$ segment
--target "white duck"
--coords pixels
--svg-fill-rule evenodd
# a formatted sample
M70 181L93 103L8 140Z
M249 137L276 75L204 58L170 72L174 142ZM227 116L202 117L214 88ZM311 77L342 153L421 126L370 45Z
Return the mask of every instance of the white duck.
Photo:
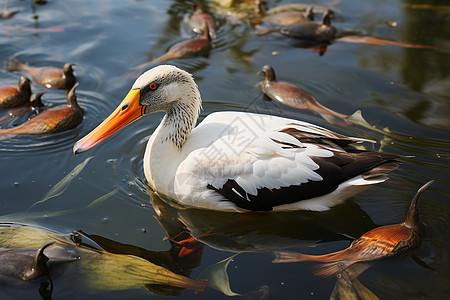
M187 206L224 211L236 211L255 210L259 211L280 210L326 210L374 184L384 182L387 178L386 173L398 167L397 155L355 150L347 145L369 140L347 137L309 123L280 117L242 112L219 112L210 114L195 128L201 105L200 93L192 75L174 66L160 65L149 70L138 78L125 98L112 114L90 133L75 144L73 150L75 155L91 149L117 131L147 114L160 111L167 113L149 140L144 156L144 172L150 187L160 194L167 196Z

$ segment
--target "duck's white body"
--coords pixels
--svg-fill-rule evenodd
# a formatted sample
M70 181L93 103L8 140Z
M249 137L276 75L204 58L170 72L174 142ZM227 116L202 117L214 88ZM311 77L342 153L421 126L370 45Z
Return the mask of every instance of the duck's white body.
M240 112L221 112L210 114L194 129L201 101L197 87L189 74L172 66L160 66L146 72L138 78L129 94L115 112L96 129L75 146L75 153L85 151L105 139L104 134L94 137L99 128L110 126L111 118L118 119L133 106L135 111L142 110L123 122L125 126L145 113L163 110L168 112L148 142L144 157L144 172L149 185L157 192L188 206L225 211L260 210L293 210L302 209L319 211L328 209L372 185L386 180L385 173L397 167L398 163L394 161L395 155L350 150L347 144L367 140L346 137L309 123L274 116ZM92 139L97 140L92 145L82 146ZM107 129L114 132L117 128Z
M304 184L310 181L319 181L324 180L316 171L320 167L310 157L330 157L334 155L332 151L311 143L302 143L290 135L279 131L288 128L293 128L319 135L331 133L325 129L309 123L274 116L240 112L219 112L208 115L192 132L181 149L174 148L172 143L166 139L167 133L162 123L155 131L148 142L144 157L144 172L149 185L156 191L189 206L219 210L242 210L215 190L221 189L228 180L232 179L245 190L245 194L233 189L237 196L247 199L250 195L257 196L259 188L277 189ZM300 209L321 211L339 203L372 185L387 180L386 175L366 180L359 175L344 182L332 193L297 202L275 206L273 210L296 210Z

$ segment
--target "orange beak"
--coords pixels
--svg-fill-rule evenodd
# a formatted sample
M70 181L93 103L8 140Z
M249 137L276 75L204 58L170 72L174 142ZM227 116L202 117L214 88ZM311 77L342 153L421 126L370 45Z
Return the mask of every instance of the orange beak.
M110 116L81 140L77 141L73 148L73 153L76 155L91 149L121 129L135 121L144 115L145 106L139 104L140 90L130 90L126 97Z

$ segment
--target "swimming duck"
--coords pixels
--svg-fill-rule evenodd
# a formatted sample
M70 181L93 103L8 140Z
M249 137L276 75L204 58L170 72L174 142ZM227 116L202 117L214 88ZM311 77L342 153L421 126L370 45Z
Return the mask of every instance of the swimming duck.
M33 79L36 83L49 89L57 89L70 90L73 86L75 84L76 80L72 67L75 64L67 63L64 65L62 70L58 68L52 67L35 67L27 66L15 58L11 56L10 62L4 61L4 69L10 71L17 71L19 70L27 72L31 75Z
M46 93L47 92L40 92L36 93L30 100L30 102L20 107L17 107L9 110L4 114L0 117L0 124L2 124L16 117L24 115L29 112L33 110L37 113L39 113L41 109L45 106L42 102L42 95Z
M172 59L183 58L190 58L209 54L209 53L212 48L209 32L209 28L207 23L204 23L203 26L202 35L190 38L177 43L170 47L168 51L163 55L154 59L151 61L140 65L134 68L130 71L125 74L125 77L135 77L141 74L143 70L147 69L148 67L153 65L159 63Z
M386 173L398 167L397 155L352 149L348 144L368 141L364 139L347 137L309 123L281 117L243 112L218 112L210 114L195 128L201 105L200 92L191 74L172 65L160 65L149 70L137 78L130 91L113 113L96 128L74 145L73 152L77 155L94 147L122 128L150 113L164 111L166 115L150 138L144 156L144 172L149 186L159 193L187 206L224 211L236 211L255 210L259 211L304 209L317 211L326 210L370 186L386 180Z
M272 262L277 263L282 263L304 261L312 261L327 262L325 265L321 266L316 274L323 276L329 276L339 272L358 262L375 260L404 253L410 249L416 247L420 242L420 225L417 208L417 201L422 192L431 185L434 181L432 180L423 185L417 192L411 202L409 207L406 212L405 222L398 224L382 226L369 231L356 240L346 249L329 254L321 255L310 255L292 252L282 251L275 252L276 259Z
M291 83L283 81L277 81L275 73L272 67L268 65L264 65L259 75L264 75L265 79L262 85L263 92L271 99L292 107L299 109L308 109L318 113L327 121L333 124L352 124L345 120L348 116L333 111L320 104L313 95L299 87Z
M22 75L19 80L18 86L8 85L0 86L0 108L12 108L20 106L30 101L31 93L32 95L31 88L31 83L30 79Z
M208 27L209 33L210 38L216 38L216 23L214 17L210 14L205 12L201 4L195 1L194 0L193 8L194 12L187 21L187 24L190 29L195 32L201 34L203 33L204 24L206 23Z
M12 128L0 129L0 140L10 138L15 135L30 134L35 134L56 133L68 130L74 128L80 124L83 119L83 109L78 105L75 90L78 85L77 82L67 94L67 106L61 106L48 109L22 124Z
M328 10L323 15L322 22L309 21L307 22L281 27L279 31L282 35L293 38L311 41L318 42L329 42L335 38L337 33L337 29L331 25L332 11Z

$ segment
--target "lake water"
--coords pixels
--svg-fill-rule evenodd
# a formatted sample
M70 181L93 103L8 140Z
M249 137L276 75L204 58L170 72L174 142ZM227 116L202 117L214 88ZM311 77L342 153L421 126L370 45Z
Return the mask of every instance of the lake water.
M135 80L121 76L133 67L162 54L173 44L190 36L181 23L191 11L191 1L161 0L112 0L98 1L66 0L34 5L27 1L10 1L10 7L21 9L13 18L0 20L0 59L6 60L13 56L32 66L60 66L72 61L80 85L77 89L79 103L85 110L84 122L74 130L52 135L14 137L0 142L0 222L14 222L36 225L66 235L77 229L118 253L150 253L148 257L170 256L172 248L181 247L164 237L190 233L198 239L193 254L172 260L172 270L196 278L208 267L239 252L227 267L231 289L245 299L329 299L337 281L335 277L323 279L312 274L314 263L272 264L273 250L287 249L304 253L321 254L344 249L355 238L376 226L403 222L406 208L418 188L429 179L437 180L422 196L419 202L420 217L425 226L426 233L420 246L399 257L377 261L357 279L360 283L381 299L442 299L449 296L450 269L449 265L450 123L450 16L448 7L411 7L416 1L366 1L342 0L335 8L336 16L332 23L338 28L358 29L373 37L425 45L435 45L437 49L420 49L338 42L334 42L323 55L309 49L295 48L278 35L255 36L249 23L231 23L211 9L219 21L218 36L213 41L213 49L208 57L173 60L169 62L193 74L202 94L203 104L201 119L213 111L232 110L274 114L314 123L346 135L384 141L368 147L411 157L406 159L386 183L370 188L341 205L323 213L224 214L178 209L170 206L146 189L142 163L146 142L163 117L160 113L143 118L122 130L92 150L76 157L72 153L73 144L100 123L122 100ZM265 63L274 66L278 79L292 82L311 92L324 105L345 115L361 110L366 120L380 129L387 128L394 134L387 138L381 133L364 127L331 125L311 111L299 110L264 100L259 84L263 78L257 74ZM166 298L156 294L175 295L182 299L226 299L225 295L210 288L201 293L177 289L147 289L142 286L121 290L104 290L87 285L82 279L87 275L73 266L53 277L53 298L114 299ZM15 287L1 286L0 299L38 298L39 284L31 283ZM94 156L62 194L35 205L63 178L90 156ZM65 103L65 91L52 91L43 96L43 102L61 105ZM0 72L0 85L16 84L21 73L4 71ZM294 2L268 0L269 7ZM89 207L93 201L111 192L110 197ZM447 1L429 1L424 4L447 5ZM34 84L33 92L43 89ZM265 292L255 293L264 285ZM320 6L324 1L312 1Z

